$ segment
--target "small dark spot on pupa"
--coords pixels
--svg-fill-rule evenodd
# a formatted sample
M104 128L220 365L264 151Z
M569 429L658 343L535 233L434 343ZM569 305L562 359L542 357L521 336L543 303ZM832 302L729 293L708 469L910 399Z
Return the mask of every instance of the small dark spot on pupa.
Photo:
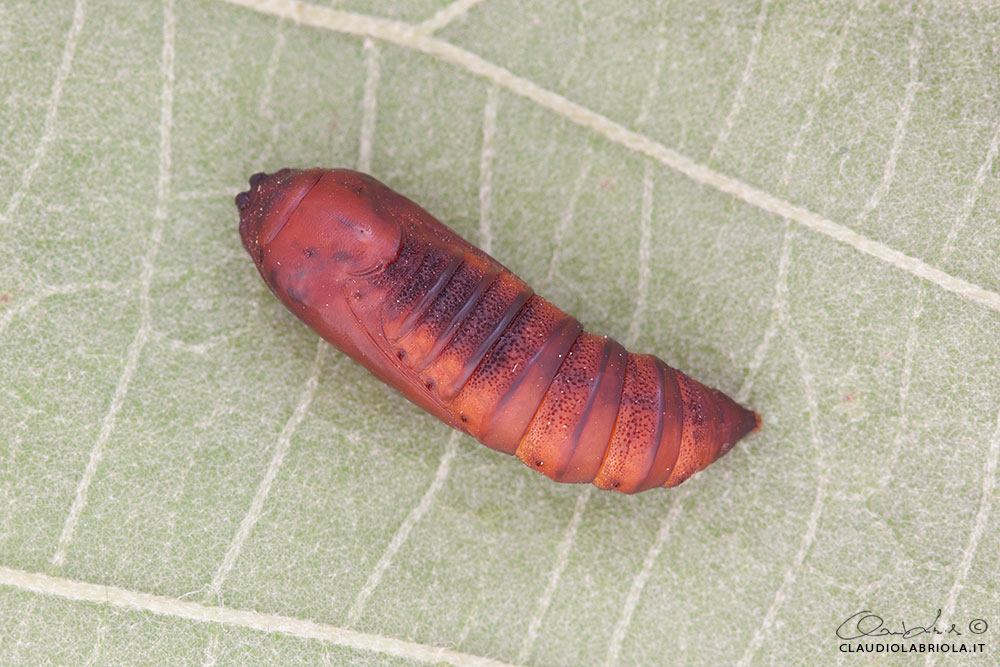
M362 290L356 290L354 294L354 298L357 299L361 299L363 295L361 291Z
M285 292L290 299L303 305L308 297L307 291L297 288L296 286L290 284L285 286Z
M461 421L464 423L468 421L468 419L466 415L465 414L461 414L460 417Z
M542 460L535 459L534 464L537 467L542 467L544 464Z
M405 358L406 354L404 350L401 349L396 351L396 356L399 360L403 360Z
M430 380L426 381L425 386L428 390L433 390L435 386L435 384L433 380Z
M611 482L611 487L614 488L619 488L621 484L621 482L617 480Z
M307 259L312 258L315 253L317 252L317 248L313 246L310 246L303 249L303 254Z

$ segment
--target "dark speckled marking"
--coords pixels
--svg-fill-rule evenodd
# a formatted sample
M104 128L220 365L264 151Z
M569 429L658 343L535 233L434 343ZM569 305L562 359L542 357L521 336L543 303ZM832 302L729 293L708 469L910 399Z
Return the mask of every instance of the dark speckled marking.
M348 170L282 170L272 175L254 174L250 191L237 195L241 239L273 291L304 321L419 405L447 423L476 436L485 446L517 455L531 467L563 482L593 481L600 487L631 493L658 485L673 487L726 452L743 435L760 427L760 417L648 355L632 355L613 340L584 333L577 321L542 298L488 256L472 248L418 206L369 177ZM318 225L300 219L291 244L268 245L288 221L288 209L301 203L300 195L320 198L310 200ZM367 234L331 236L324 225L334 218ZM377 261L363 271L353 271L354 258L385 246Z
M383 291L387 295L386 308L386 315L388 319L393 319L400 305L397 301L398 296L412 284L414 275L421 267L430 248L425 244L418 240L412 232L404 231L396 258L385 266L383 270L373 275L371 279L373 285Z
M427 248L423 263L386 312L386 332L394 342L411 331L424 317L427 311L446 287L461 264L462 255L459 249L449 246L432 246Z
M648 475L658 448L663 421L663 399L662 380L655 360L647 355L637 355L629 353L626 362L626 368L618 417L605 459L594 483L601 488L618 490L629 493L634 492Z
M597 385L608 351L607 339L583 332L576 340L551 383L516 453L521 460L527 462L543 461L544 474L554 478L562 474L573 451L574 439L577 427L585 420L593 392Z
M448 341L462 319L465 312L474 305L477 297L492 281L489 274L496 272L495 266L477 257L465 255L466 261L460 263L450 278L433 301L419 316L407 332L406 323L412 319L412 314L407 317L401 330L406 332L394 343L400 348L406 350L408 367L418 372L430 363Z
M474 371L451 404L451 409L469 415L467 431L489 447L513 454L558 366L580 331L579 323L540 297L531 296Z
M711 417L716 413L716 408L712 405L701 385L682 373L676 373L683 410L683 428L680 446L680 453L674 470L668 481L668 486L674 486L684 481L711 461L714 438L714 428Z
M500 273L500 267L495 265L488 265L480 277L478 283L473 291L442 329L436 340L424 359L423 366L419 371L424 371L427 366L437 361L442 351L449 345L464 323L471 319L474 311L481 301L484 294L494 283ZM445 298L443 293L441 298Z
M484 275L480 287L488 283L488 287L474 295L453 322L454 332L450 335L446 331L438 341L446 340L447 344L436 354L432 351L429 356L431 363L423 370L422 375L437 378L441 400L451 401L469 378L530 297L531 293L524 283L496 267L496 271Z

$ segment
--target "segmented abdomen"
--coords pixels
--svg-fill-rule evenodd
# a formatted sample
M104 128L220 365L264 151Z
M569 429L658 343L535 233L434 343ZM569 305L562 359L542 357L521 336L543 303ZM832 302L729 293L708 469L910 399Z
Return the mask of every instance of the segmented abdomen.
M758 425L755 416L721 393L692 380L653 356L627 352L616 340L585 333L577 321L531 291L527 285L491 258L449 243L404 244L399 262L408 268L383 302L383 331L398 361L419 377L455 417L464 429L490 448L518 456L525 464L560 482L591 482L602 488L631 493L658 486L675 486L728 451L734 442Z

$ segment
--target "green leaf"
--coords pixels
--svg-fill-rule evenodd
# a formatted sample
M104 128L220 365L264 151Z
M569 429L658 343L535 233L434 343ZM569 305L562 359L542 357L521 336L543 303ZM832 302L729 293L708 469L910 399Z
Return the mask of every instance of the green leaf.
M962 631L944 643L996 642L968 631L971 620L1000 621L998 467L1000 452L1000 160L1000 12L984 3L755 2L343 2L334 9L284 0L113 2L6 2L0 13L0 515L0 663L359 663L495 660L529 664L804 663L844 659L836 627L857 610L873 610L894 630L933 622ZM681 488L627 496L553 482L435 421L319 339L271 296L240 245L232 199L253 172L312 165L362 168L419 203L492 254L591 330L621 340L745 401L764 416L763 430Z

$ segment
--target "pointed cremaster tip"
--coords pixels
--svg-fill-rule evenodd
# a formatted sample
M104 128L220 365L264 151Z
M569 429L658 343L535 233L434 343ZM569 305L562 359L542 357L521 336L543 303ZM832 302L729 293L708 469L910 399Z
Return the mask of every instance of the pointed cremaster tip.
M733 445L747 435L760 431L762 423L761 417L757 412L747 409L733 401L732 404L735 408L734 413L734 417L731 423L731 434Z
M762 419L757 412L745 408L734 400L721 392L715 391L715 399L720 411L721 423L720 433L722 434L721 446L716 459L724 455L738 442L747 435L759 431L762 425Z

